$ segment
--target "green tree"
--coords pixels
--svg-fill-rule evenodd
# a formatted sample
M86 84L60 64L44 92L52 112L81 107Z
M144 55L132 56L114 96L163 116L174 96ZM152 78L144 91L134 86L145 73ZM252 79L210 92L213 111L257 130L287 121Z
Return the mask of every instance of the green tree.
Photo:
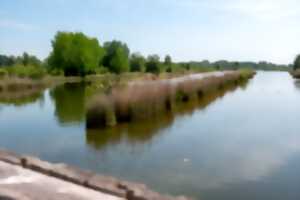
M29 64L29 58L30 60L29 55L29 54L25 52L24 51L22 58L22 63L25 67L26 66Z
M30 65L35 66L41 66L42 63L36 56L28 54L27 52L24 52L22 56L19 58L22 64L22 65L26 66Z
M145 58L139 53L133 53L130 57L130 67L131 71L136 72L144 72L145 70Z
M294 61L293 68L295 70L300 69L300 54L298 55L297 56Z
M11 66L15 64L16 62L16 61L15 57L12 56L0 55L0 66Z
M88 37L82 33L62 32L58 32L55 37L55 38L52 42L53 49L48 60L51 67L55 69L63 69L65 76L77 75L84 76L89 73L93 72L99 65L104 55L104 51L99 44L97 39Z
M160 59L158 55L151 55L149 56L148 56L146 64L146 72L155 73L155 74L159 74L161 70L160 67Z
M129 71L129 49L126 44L119 41L110 41L112 42L107 42L104 44L105 52L106 52L104 57L103 60L103 66L108 68L109 70L110 71L116 73L120 73Z
M166 68L167 73L168 72L172 72L172 60L170 55L167 55L164 60L164 64Z

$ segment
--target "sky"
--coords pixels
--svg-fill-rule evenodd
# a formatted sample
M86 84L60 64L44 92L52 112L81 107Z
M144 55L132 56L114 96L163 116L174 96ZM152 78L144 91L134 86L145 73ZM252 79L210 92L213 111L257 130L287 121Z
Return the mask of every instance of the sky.
M207 59L211 61L223 60L242 61L259 61L263 60L280 64L286 64L291 63L300 51L300 0L294 0L83 0L0 0L0 54L18 55L25 51L38 56L40 58L46 58L51 51L51 42L57 31L80 31L91 37L97 37L100 43L116 39L127 43L132 52L140 52L144 55L157 54L163 57L168 54L176 61L198 61Z

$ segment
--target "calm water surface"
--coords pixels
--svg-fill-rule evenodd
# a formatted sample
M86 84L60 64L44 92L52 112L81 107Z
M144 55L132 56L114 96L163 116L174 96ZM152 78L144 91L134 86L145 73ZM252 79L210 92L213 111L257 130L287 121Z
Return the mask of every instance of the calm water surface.
M86 87L80 84L60 86L54 89L45 91L31 99L24 101L0 103L0 147L9 149L21 153L31 154L49 161L64 162L84 168L125 179L146 183L152 188L163 193L182 194L198 199L211 200L237 199L250 200L256 199L263 200L269 199L276 200L300 200L300 122L300 84L293 80L287 73L275 72L260 72L248 85L226 93L220 93L209 96L195 109L194 105L188 106L175 116L169 116L149 122L134 124L125 124L112 129L100 130L85 130L85 99Z

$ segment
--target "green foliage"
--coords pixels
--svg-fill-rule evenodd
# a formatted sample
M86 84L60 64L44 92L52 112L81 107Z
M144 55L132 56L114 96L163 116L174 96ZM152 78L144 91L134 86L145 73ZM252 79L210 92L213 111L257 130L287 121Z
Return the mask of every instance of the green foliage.
M46 75L46 71L43 67L31 65L30 66L16 65L17 66L7 67L6 68L9 76L16 76L22 78L26 78L38 79L42 78Z
M173 71L172 60L170 55L167 55L165 58L164 63L166 70L166 72L172 72Z
M160 63L159 59L160 61L160 59L158 55L151 55L149 56L148 56L146 64L146 72L155 73L155 74L159 74L161 70Z
M139 53L133 53L130 58L130 67L132 72L144 72L145 70L145 58Z
M48 60L51 67L54 68L62 69L67 77L68 76L78 75L83 76L94 71L98 66L102 59L104 55L104 50L100 46L96 38L90 38L86 36L82 33L62 32L58 32L55 37L55 38L52 42L53 51L52 51Z
M7 71L5 69L1 68L0 69L0 79L4 78L7 74Z
M65 124L80 122L84 119L85 111L85 87L84 83L65 83L64 85L60 85L56 87L50 91L50 95L53 100L55 104L55 114L57 118L60 123Z
M13 66L11 65L15 64L15 58L12 56L0 55L0 66Z
M109 72L108 68L101 66L99 67L95 70L96 75L97 74L105 74L109 73Z
M13 56L0 55L0 66L6 66L23 65L25 66L30 65L39 66L43 63L35 56L31 55L26 52L24 52L22 56L15 57Z
M294 61L293 68L295 70L300 69L300 55L297 55L297 56Z
M103 59L103 66L107 67L111 72L117 73L119 74L120 73L129 71L129 49L126 44L119 41L114 41L110 42L106 42L104 45L105 53L105 55Z

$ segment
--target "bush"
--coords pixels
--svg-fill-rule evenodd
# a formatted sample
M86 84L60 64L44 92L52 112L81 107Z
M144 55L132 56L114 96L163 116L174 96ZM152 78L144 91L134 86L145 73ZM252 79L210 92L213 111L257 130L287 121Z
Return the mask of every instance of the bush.
M99 67L95 70L95 74L104 74L109 73L109 72L108 68L101 66Z
M7 74L7 72L4 68L0 68L0 79L4 78Z
M130 68L132 72L144 72L145 70L145 58L139 53L133 53L130 58Z
M12 76L16 76L22 78L26 78L26 77L34 79L39 79L43 78L46 74L46 70L42 67L34 66L30 66L16 65L18 66L7 67L6 69L9 75Z
M151 55L147 58L146 67L146 72L154 73L155 74L159 74L161 70L160 61L160 59L158 55Z

